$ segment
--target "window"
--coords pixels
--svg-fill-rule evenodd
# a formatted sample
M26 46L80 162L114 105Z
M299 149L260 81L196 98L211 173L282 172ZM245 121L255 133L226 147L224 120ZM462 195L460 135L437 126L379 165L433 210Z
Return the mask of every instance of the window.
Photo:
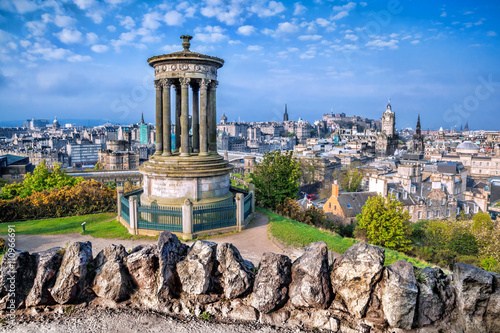
M431 213L429 210L427 213L427 219L430 219L431 217Z
M445 205L446 201L446 198L443 197L442 200L442 205Z
M432 204L432 199L428 199L428 205L431 206Z
M480 206L476 205L474 207L474 213L478 213L479 209L479 207Z
M337 211L337 207L338 206L334 205L334 210Z
M482 166L482 162L479 162L479 166Z
M423 212L419 211L418 212L418 219L421 219L422 215L421 213Z
M446 214L449 218L451 211L450 213L450 209L449 208L446 212Z
M473 163L474 167L476 164L475 160Z
M328 206L329 209L331 209L331 203L329 203Z
M437 218L439 218L440 212L437 210L436 209L435 216Z

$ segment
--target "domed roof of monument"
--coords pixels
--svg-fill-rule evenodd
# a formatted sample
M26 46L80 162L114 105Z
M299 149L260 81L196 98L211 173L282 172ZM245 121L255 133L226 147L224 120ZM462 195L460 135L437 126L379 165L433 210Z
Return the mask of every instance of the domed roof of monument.
M223 66L224 60L220 58L199 53L190 50L190 41L193 37L188 35L184 35L180 37L183 41L182 45L184 50L180 51L156 56L154 56L148 59L148 63L153 67L158 62L186 60L189 61L202 61L209 62L219 68Z
M469 150L478 150L480 149L478 145L470 141L464 141L458 145L456 149Z

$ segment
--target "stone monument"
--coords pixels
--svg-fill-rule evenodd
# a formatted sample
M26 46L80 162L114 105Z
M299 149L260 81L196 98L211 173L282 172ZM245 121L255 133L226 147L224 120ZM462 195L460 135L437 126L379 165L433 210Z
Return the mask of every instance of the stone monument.
M149 65L153 67L155 72L156 102L156 152L140 169L143 179L143 192L140 203L149 204L154 203L164 206L181 206L187 198L195 205L232 203L233 196L230 190L230 180L229 176L232 166L217 151L217 123L216 106L217 71L225 62L219 58L190 51L191 36L181 35L183 51L148 58ZM172 131L172 124L176 125Z

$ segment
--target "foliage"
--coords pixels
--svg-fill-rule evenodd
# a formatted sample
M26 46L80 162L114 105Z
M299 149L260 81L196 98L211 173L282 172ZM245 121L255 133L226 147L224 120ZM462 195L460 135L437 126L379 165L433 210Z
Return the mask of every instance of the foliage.
M11 200L0 200L0 222L55 217L90 214L91 213L116 211L116 192L107 187L106 185L94 180L84 181L73 187L67 186L60 188L55 187L50 190L38 191L26 197L16 197Z
M17 197L24 198L30 196L35 192L41 192L45 190L50 190L56 188L61 188L67 186L73 186L82 182L84 178L78 177L73 177L66 174L65 170L62 169L59 164L55 164L52 168L47 167L45 160L41 160L43 161L34 169L33 174L27 173L23 182L21 183L4 186L0 195L0 199L11 200Z
M272 236L287 245L294 246L306 246L312 242L323 241L326 243L329 250L342 255L346 250L358 241L350 238L344 238L336 234L329 231L319 229L291 219L282 216L264 209L257 207L257 211L265 215L269 218L269 231ZM386 249L385 252L386 257L384 265L389 265L399 260L403 259L418 267L429 267L430 265L420 260L408 256L398 252Z
M264 154L262 162L257 165L255 173L252 176L256 189L256 198L259 204L264 207L274 209L278 204L283 202L287 198L294 198L299 190L300 168L300 163L293 158L291 151L283 154L278 151L274 151Z
M363 178L363 173L354 165L352 166L335 171L333 175L334 179L337 179L339 186L347 192L357 192L361 186L361 182Z
M6 184L7 186L7 181L4 179L0 177L0 189L4 187Z
M281 215L306 224L318 227L324 227L326 222L326 216L322 210L314 206L309 207L305 210L302 210L300 204L295 200L290 198L286 198L283 202L277 205L276 212Z
M362 209L362 213L357 216L358 223L358 228L366 230L369 241L376 245L380 245L394 250L403 251L411 250L411 242L409 238L410 233L409 222L410 216L408 212L404 211L402 203L391 196L386 199L380 196L369 198Z

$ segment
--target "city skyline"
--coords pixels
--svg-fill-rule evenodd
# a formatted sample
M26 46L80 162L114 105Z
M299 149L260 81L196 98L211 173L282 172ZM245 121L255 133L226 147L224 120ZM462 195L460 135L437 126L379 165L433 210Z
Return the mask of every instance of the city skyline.
M218 119L224 112L231 121L281 121L286 102L291 120L316 120L330 111L379 119L390 96L396 116L396 128L414 127L419 113L423 129L451 128L469 123L471 129L498 130L496 113L500 105L500 86L498 28L494 12L498 12L498 4L454 2L416 4L393 1L372 3L339 1L231 1L226 6L220 1L193 1L140 4L133 1L110 0L100 3L91 0L59 1L0 1L0 94L3 120L22 120L28 118L66 118L97 119L123 124L137 122L142 111L147 122L154 123L154 100L153 71L145 60L152 56L181 50L180 34L193 34L192 50L223 58L226 62L218 73L222 83L218 89Z

